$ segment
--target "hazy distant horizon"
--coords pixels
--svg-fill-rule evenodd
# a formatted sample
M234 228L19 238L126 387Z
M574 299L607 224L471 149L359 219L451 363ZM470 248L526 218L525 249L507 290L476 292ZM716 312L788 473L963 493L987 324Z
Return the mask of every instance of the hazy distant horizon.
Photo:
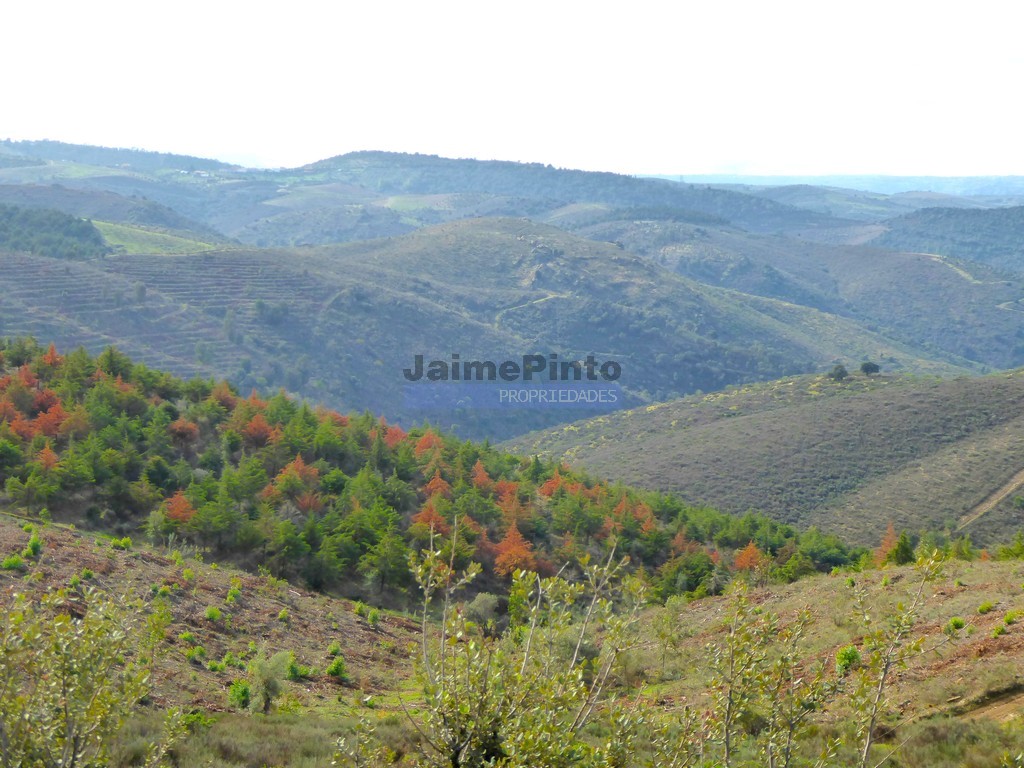
M629 7L524 0L514 6L448 0L444 3L330 4L296 0L285 8L183 0L165 8L120 0L58 3L15 3L5 10L5 26L15 31L0 49L6 79L0 136L146 149L222 159L254 167L294 167L362 148L549 164L557 167L634 174L848 175L859 174L962 176L1024 174L1024 154L1019 152L1020 116L1013 86L1024 78L1015 8L983 1L967 6L869 0L850 6L798 0L670 4L642 0Z

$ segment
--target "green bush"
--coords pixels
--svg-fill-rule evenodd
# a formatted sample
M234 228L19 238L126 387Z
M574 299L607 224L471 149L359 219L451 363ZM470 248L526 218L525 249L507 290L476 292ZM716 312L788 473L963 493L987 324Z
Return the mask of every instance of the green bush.
M290 615L287 608L282 608L278 615L277 619L279 622L286 623L290 620Z
M244 680L236 679L231 683L228 693L228 699L229 705L241 710L245 710L249 708L251 699L251 692L249 683Z
M848 645L838 651L836 655L836 672L840 677L844 677L861 663L861 655L858 649L852 645Z
M341 644L337 641L333 641L329 646L327 652L329 656L334 657L338 656L341 652Z
M381 612L375 608L370 610L367 616L367 621L369 625L373 628L377 628L381 621Z
M347 681L347 673L344 659L339 655L335 655L335 656L331 663L327 668L326 673L332 677L340 681Z
M955 616L950 618L944 630L947 635L952 636L957 632L965 627L966 623L964 619L957 616Z
M206 619L214 622L222 620L222 613L218 607L214 606L209 606L206 608L205 615Z
M187 660L194 663L201 664L203 659L206 657L206 651L204 647L200 645L196 645L186 650L185 655Z
M24 560L20 554L12 554L4 558L0 565L0 569L5 570L24 570L26 566Z
M22 554L27 559L37 559L40 553L42 546L42 542L38 534L33 533L26 548Z
M990 612L994 609L994 605L991 601L986 601L979 605L977 611L979 615L984 615Z

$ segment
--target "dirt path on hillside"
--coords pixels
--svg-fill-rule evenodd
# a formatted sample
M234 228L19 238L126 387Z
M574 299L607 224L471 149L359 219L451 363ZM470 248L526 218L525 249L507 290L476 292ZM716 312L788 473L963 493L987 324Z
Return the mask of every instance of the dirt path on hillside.
M961 530L991 510L1011 494L1024 486L1024 468L1011 477L1009 481L986 497L983 501L974 507L961 517L957 530Z
M1024 692L1017 691L995 698L979 707L962 715L967 719L986 719L1001 723L1020 717L1024 712Z

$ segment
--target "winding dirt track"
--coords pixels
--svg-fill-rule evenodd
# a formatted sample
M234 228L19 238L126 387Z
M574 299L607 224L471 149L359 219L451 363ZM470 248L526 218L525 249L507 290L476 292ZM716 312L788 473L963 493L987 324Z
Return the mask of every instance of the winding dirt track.
M958 531L963 529L990 511L1008 496L1024 486L1024 468L1011 477L1009 481L994 491L981 502L962 516L957 527Z

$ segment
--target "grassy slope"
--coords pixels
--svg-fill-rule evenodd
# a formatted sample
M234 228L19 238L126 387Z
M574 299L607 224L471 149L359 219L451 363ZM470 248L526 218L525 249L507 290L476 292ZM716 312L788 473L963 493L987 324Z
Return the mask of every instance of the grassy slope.
M798 377L616 414L517 439L511 446L525 452L564 457L600 474L642 486L675 491L692 501L701 501L736 513L752 509L763 511L778 519L839 533L848 540L873 545L889 520L913 530L950 524L955 528L967 513L1024 466L1020 458L1024 443L1024 373L940 381L858 376L840 385L824 377ZM982 542L1005 541L1018 529L1011 496L964 529Z
M98 221L94 223L103 235L108 244L124 255L151 254L180 254L193 253L215 249L215 244L155 230L140 226L134 226L109 222Z

